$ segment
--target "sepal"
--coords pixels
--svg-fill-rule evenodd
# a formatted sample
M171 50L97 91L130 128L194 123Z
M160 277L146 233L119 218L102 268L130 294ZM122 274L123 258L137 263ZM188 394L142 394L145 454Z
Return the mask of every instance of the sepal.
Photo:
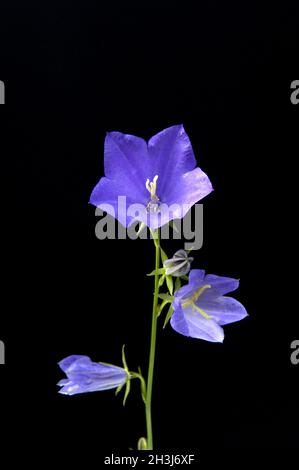
M164 329L171 318L173 314L174 310L172 306L172 303L169 307L169 308L166 315L164 323L163 328Z

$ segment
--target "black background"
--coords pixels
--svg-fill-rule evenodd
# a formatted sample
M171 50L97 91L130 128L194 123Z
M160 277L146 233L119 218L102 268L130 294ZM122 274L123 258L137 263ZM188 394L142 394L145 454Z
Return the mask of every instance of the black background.
M210 177L215 191L204 200L204 246L195 254L194 266L212 273L240 278L242 283L235 295L245 305L251 317L226 328L224 345L188 339L168 328L159 334L153 403L156 448L229 454L231 459L237 449L278 451L298 447L298 368L290 363L290 343L299 336L296 280L291 273L295 262L296 217L296 159L298 155L298 107L290 103L290 83L298 77L298 7L284 2L283 7L252 2L95 2L11 2L1 7L1 53L0 78L6 84L6 105L1 107L2 235L2 307L0 337L6 344L6 365L0 367L1 407L6 411L2 434L32 463L37 461L36 448L54 462L101 462L101 454L135 447L139 437L145 434L144 415L137 382L125 408L112 391L71 397L59 396L55 383L63 377L56 362L70 354L87 354L95 360L120 364L122 344L126 344L129 368L146 370L151 310L152 280L144 275L153 269L154 251L151 241L97 240L94 233L96 220L93 207L88 204L90 192L103 174L103 143L106 131L115 130L148 138L171 124L183 123L190 138L200 166ZM177 241L163 246L169 254L182 246Z

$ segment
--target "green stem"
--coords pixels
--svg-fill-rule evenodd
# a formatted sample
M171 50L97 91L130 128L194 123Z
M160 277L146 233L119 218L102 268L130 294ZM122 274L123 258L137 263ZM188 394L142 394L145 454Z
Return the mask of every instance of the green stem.
M153 378L154 368L155 354L156 344L157 322L157 308L158 304L159 284L159 274L156 272L159 268L160 260L160 252L159 235L158 231L158 235L155 241L155 283L152 316L151 339L150 346L149 365L148 370L147 389L145 409L146 409L147 442L147 450L153 450L153 435L152 428L151 405L152 394Z

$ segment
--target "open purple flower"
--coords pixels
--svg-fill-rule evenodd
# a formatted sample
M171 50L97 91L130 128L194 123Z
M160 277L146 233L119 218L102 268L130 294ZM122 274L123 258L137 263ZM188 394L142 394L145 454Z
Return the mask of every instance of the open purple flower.
M106 135L104 151L105 177L101 178L91 194L90 203L100 208L119 220L126 227L137 220L143 223L152 229L156 229L173 219L182 219L192 206L212 191L212 187L209 178L200 168L196 167L196 162L189 138L182 125L175 125L164 130L154 136L146 143L142 138L118 132L111 132Z
M61 386L59 393L70 395L89 392L99 391L117 388L125 384L128 379L128 374L123 368L115 366L92 362L89 357L80 355L71 355L59 362L60 368L64 371L67 376L67 379L62 379L57 385Z
M174 296L173 306L174 312L171 318L171 325L174 330L186 336L202 339L213 342L222 342L224 338L224 332L221 326L230 323L239 321L248 315L243 305L235 299L224 295L238 288L239 284L238 280L231 278L214 275L205 275L205 270L190 270L189 283L177 291Z

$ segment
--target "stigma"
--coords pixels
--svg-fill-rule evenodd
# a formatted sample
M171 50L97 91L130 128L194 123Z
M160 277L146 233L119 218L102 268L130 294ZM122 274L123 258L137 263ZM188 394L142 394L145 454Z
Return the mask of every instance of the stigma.
M155 175L152 182L151 183L149 179L147 179L145 184L146 188L149 192L152 200L156 200L157 199L159 200L156 194L157 185L158 175Z
M160 202L159 198L156 193L157 189L157 185L158 175L155 175L152 182L148 177L145 184L146 188L150 194L150 199L146 207L146 211L153 213L159 212L159 208Z
M206 312L196 305L195 301L196 302L200 296L206 289L211 288L211 285L204 285L198 289L193 293L191 297L182 300L181 304L182 308L192 307L192 311L196 311L201 314L204 318L209 319L213 317L209 315Z

